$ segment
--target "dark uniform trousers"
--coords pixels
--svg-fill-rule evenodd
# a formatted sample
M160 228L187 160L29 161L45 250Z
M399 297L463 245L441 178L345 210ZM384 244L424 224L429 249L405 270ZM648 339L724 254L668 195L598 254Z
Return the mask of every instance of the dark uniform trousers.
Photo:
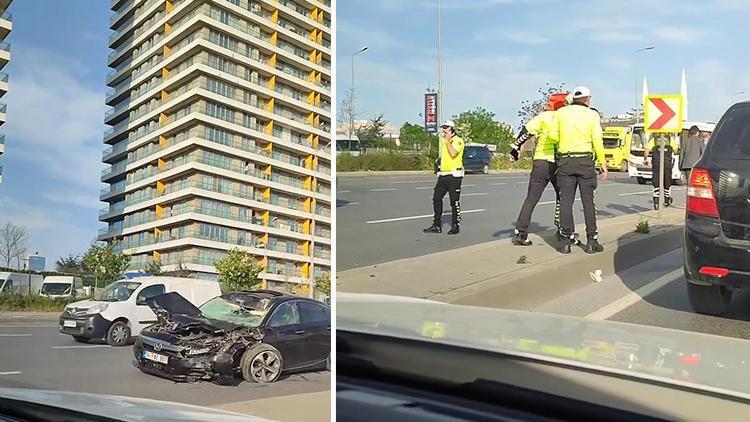
M556 196L555 225L559 226L559 216L560 194L556 175L557 167L557 163L544 160L534 160L532 169L526 198L522 206L516 225L516 229L522 236L527 234L533 212L548 184L551 183L555 191Z
M663 184L665 191L665 198L671 196L672 171L673 159L673 153L671 147L665 147L664 154L664 158L666 165L664 169ZM659 179L660 165L661 167L659 148L654 148L651 153L652 159L652 175L653 197L658 199L660 192Z
M446 193L448 193L452 211L452 224L460 224L460 205L459 201L462 181L463 177L455 177L451 175L440 175L434 189L433 199L434 215L434 219L433 223L440 226L443 209L443 199Z
M570 237L574 232L573 206L576 190L579 190L584 212L587 236L594 237L597 233L596 213L594 199L598 176L592 156L582 156L580 157L561 157L558 162L557 181L560 192L561 209L560 214L561 232L563 236Z

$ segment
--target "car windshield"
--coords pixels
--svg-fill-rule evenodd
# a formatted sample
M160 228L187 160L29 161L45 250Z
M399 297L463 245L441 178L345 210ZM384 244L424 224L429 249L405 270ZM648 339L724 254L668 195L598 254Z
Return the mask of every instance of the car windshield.
M70 294L72 285L68 283L44 283L40 290L42 294L55 295Z
M110 302L120 302L128 300L136 289L140 286L139 282L122 281L120 282L114 282L107 286L98 298L98 300Z
M217 297L204 304L199 308L202 314L210 320L225 321L250 328L254 328L259 326L268 311L269 310L257 310L245 308L235 303L230 302L221 297Z
M614 138L604 137L603 140L604 147L609 149L616 148L619 146L619 138Z

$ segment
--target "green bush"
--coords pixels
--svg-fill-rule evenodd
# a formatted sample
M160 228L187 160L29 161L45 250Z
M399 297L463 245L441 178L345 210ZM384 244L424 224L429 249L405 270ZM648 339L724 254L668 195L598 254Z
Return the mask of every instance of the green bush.
M344 153L337 155L336 162L337 171L345 172L350 171L393 171L414 170L419 169L418 165L420 164L419 157L391 152L378 152L376 153L370 153L358 156L354 156Z
M35 295L31 296L13 293L15 294L0 294L0 311L11 311L62 312L67 305L72 303L90 298L82 296L75 298L69 298L65 299L59 298L54 299Z
M491 170L528 170L532 168L533 161L530 156L524 154L518 162L513 162L508 155L500 154L494 154L492 159L491 166Z

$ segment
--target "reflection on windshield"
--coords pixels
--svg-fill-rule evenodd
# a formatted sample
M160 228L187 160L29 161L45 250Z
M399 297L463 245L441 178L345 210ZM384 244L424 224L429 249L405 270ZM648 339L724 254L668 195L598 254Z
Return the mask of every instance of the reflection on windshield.
M619 147L619 139L617 138L603 138L603 144L605 148L615 148Z
M227 301L220 297L217 297L204 304L200 307L201 312L207 319L225 321L251 328L258 327L266 314L268 310L252 310L246 309L236 304Z
M41 289L41 294L54 295L58 295L69 294L71 290L71 284L67 283L44 283Z
M98 300L113 302L127 301L135 290L142 284L138 282L116 282L107 286Z

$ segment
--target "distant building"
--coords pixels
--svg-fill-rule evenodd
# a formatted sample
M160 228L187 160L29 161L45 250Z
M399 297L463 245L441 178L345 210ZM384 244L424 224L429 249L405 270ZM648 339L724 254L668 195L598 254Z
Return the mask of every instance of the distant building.
M10 60L10 44L5 41L12 30L12 14L7 11L13 0L0 0L0 71L6 66ZM0 72L0 99L8 92L8 81L9 77L7 73ZM4 124L6 120L6 104L0 102L0 125ZM0 156L4 155L5 141L5 135L0 135ZM0 183L2 183L3 177L3 168L0 164Z

